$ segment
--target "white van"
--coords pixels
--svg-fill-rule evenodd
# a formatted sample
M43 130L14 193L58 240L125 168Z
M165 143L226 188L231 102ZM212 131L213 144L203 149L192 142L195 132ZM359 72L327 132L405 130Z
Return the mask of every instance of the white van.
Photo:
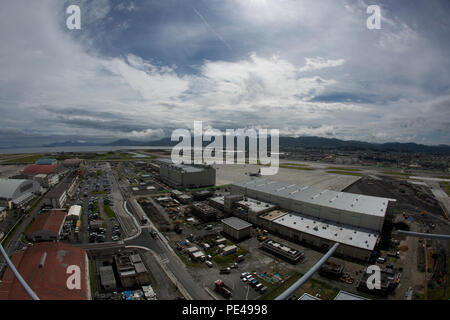
M207 261L205 262L207 266L211 268L212 266L213 268L213 265L211 261Z
M377 260L377 262L382 264L385 263L386 259L383 257L379 257Z

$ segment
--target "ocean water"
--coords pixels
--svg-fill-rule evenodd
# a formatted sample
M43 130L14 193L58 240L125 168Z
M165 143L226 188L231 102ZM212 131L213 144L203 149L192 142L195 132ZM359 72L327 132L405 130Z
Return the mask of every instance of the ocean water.
M8 148L0 149L0 154L9 154L32 153L49 153L72 152L105 152L119 150L148 150L165 149L169 150L173 147L163 146L159 147L155 146L68 146L66 147L41 147L19 148Z

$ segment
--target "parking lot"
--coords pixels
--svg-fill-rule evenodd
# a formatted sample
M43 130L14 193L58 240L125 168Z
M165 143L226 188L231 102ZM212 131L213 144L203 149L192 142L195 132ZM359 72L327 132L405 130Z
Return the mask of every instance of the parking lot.
M103 166L94 165L90 169L87 175L82 179L74 196L69 202L70 205L79 205L83 208L79 222L66 222L63 234L69 242L76 243L98 243L114 241L118 241L122 238L122 234L120 226L115 217L114 208L114 202L111 193L111 173L107 170L107 166Z

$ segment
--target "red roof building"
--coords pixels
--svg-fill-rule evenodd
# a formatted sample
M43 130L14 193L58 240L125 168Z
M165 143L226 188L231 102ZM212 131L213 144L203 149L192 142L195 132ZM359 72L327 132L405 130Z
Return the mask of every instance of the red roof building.
M24 250L16 253L10 258L23 278L41 300L90 300L90 295L88 261L86 253L83 249L59 242L42 242L31 246ZM0 300L30 300L31 298L26 292L18 281L9 267L5 271L4 275L0 284ZM72 280L76 274L79 274L79 282ZM73 268L80 271L78 273L70 270ZM67 283L71 284L70 289Z
M67 215L66 212L58 210L52 210L41 214L37 216L34 221L28 229L26 235L29 240L36 241L54 241L58 240L64 223Z
M45 165L31 164L27 166L22 170L22 174L27 175L46 174L52 174L56 172L57 166L58 165Z

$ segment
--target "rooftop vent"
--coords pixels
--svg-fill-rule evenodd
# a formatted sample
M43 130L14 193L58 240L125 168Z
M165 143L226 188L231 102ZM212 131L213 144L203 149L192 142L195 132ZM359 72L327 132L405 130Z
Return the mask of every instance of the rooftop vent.
M44 265L46 260L47 254L47 252L44 252L41 257L39 265L39 268L43 268Z

